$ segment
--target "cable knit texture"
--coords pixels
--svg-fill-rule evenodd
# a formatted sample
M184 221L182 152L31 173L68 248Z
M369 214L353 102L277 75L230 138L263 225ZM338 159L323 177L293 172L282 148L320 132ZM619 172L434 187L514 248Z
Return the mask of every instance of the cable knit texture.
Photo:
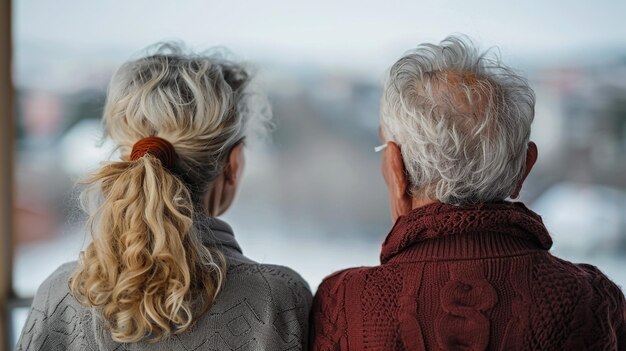
M228 225L216 219L208 219L204 240L205 244L219 246L229 262L225 285L208 312L202 315L192 328L179 335L172 336L157 343L142 342L131 344L121 344L113 341L102 320L101 315L96 309L83 307L69 294L68 281L76 267L76 262L65 264L58 269L39 287L16 350L69 350L73 351L98 350L188 350L269 350L273 351L306 349L308 332L308 315L312 298L307 284L298 274L286 267L256 263L244 256Z
M319 287L313 304L311 337L313 350L588 350L626 350L626 305L622 291L595 267L583 264L575 264L556 258L548 252L552 241L539 216L520 203L501 202L474 206L428 205L399 218L382 246L381 266L348 269L327 277Z

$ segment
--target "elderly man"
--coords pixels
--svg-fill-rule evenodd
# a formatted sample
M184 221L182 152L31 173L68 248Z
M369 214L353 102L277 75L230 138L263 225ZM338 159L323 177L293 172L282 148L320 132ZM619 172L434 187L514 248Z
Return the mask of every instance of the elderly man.
M381 102L382 173L389 191L391 213L395 223L382 246L380 266L348 269L327 277L319 288L314 302L312 340L314 350L620 350L626 349L626 307L621 290L594 266L572 263L556 258L549 253L552 241L539 216L520 203L505 201L518 195L537 158L537 146L529 140L535 97L527 82L489 53L481 53L466 38L450 37L438 45L425 44L398 60L391 69Z

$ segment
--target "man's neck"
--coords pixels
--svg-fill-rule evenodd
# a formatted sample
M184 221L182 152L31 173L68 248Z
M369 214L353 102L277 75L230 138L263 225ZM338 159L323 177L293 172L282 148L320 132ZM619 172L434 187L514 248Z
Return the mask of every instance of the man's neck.
M435 200L427 198L414 198L416 197L412 198L412 209L415 209L423 207L440 201L436 200Z

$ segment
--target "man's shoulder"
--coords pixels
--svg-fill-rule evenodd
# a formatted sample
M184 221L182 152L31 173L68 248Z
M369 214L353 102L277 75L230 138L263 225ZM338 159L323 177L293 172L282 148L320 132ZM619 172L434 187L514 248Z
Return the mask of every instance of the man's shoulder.
M597 267L593 265L585 263L574 263L555 256L549 253L545 253L537 258L534 263L534 279L553 284L565 285L572 284L578 286L585 286L593 289L596 294L622 294L621 288L617 285Z
M318 292L328 292L336 295L340 290L344 290L348 287L357 286L362 286L366 280L376 279L377 276L384 278L386 275L389 267L380 265L378 266L362 266L343 269L331 274L324 278L318 288Z
M353 306L360 303L361 295L365 290L369 289L368 281L385 269L381 266L363 267L363 266L340 270L324 278L317 290L314 299L312 314L317 328L315 332L319 334L333 333L325 329L325 325L332 325L339 330L345 329L347 325L346 315L348 306Z
M622 288L614 282L597 267L593 265L584 263L577 264L574 264L580 271L585 280L593 290L596 296L601 300L610 300L615 305L624 305L624 294Z
M608 313L607 317L611 318L626 308L622 289L608 277L596 266L584 263L573 263L547 253L536 258L533 265L532 284L535 298L549 305L549 311L566 314L565 310L574 313L585 313L592 310L594 314Z
M626 316L626 306L623 293L620 288L595 266L589 264L573 263L546 253L534 257L530 284L532 304L531 312L534 316L533 328L539 335L543 335L542 342L562 343L569 342L595 346L586 346L585 349L600 349L599 345L604 345L611 340L612 330L620 328ZM585 338L566 337L563 335L584 335ZM563 348L566 349L579 349L579 346Z

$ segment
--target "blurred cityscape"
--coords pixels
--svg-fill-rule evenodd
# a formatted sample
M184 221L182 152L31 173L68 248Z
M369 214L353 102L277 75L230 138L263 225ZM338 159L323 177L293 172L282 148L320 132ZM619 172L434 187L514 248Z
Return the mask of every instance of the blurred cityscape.
M258 261L288 265L300 272L314 290L325 275L348 266L377 264L380 245L391 226L385 186L380 175L379 156L372 149L378 142L377 130L380 81L352 74L313 69L285 71L269 65L259 67L259 78L272 103L277 127L270 139L252 143L248 149L248 162L242 189L234 206L225 217L232 224L246 254ZM542 216L555 241L554 251L565 258L595 264L620 285L626 285L626 207L626 55L601 65L535 68L527 72L537 93L537 109L532 138L539 144L540 159L523 190L522 199ZM17 196L16 203L17 245L14 270L14 288L20 296L31 297L41 282L61 263L75 259L87 240L82 225L84 217L77 205L76 181L103 160L116 157L109 142L100 145L101 131L99 126L108 77L113 67L107 67L82 87L65 91L41 91L18 87L16 108L19 125L16 176ZM18 309L13 318L17 334L28 309Z
M248 149L248 163L243 187L233 208L227 214L246 253L256 260L292 266L304 276L314 290L325 274L352 265L376 264L380 244L391 226L385 189L379 169L379 155L373 152L377 137L380 82L363 76L312 68L285 70L267 64L258 68L259 81L271 100L277 127L270 139L252 143ZM618 56L603 64L560 67L535 67L527 72L537 93L537 109L533 135L540 148L540 160L524 188L522 199L542 215L555 240L554 251L568 258L596 261L616 281L626 286L626 275L617 268L626 261L626 56ZM32 296L40 282L60 263L75 259L86 240L82 226L84 218L77 206L77 180L101 161L113 157L112 146L106 143L98 147L101 135L99 125L108 77L114 67L103 67L100 71L92 69L83 86L65 92L39 91L18 88L17 111L19 121L16 214L18 235L15 268L15 289L21 296Z

